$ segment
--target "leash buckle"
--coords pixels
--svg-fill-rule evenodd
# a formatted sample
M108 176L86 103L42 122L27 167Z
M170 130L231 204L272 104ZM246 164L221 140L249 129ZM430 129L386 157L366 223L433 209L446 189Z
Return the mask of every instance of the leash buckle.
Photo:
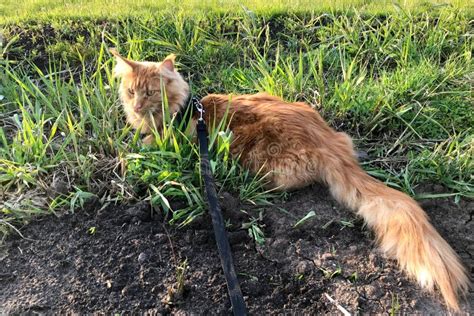
M199 121L203 121L203 114L205 111L202 104L198 98L197 97L193 97L192 100L193 105L194 105L199 113L200 117L199 116Z

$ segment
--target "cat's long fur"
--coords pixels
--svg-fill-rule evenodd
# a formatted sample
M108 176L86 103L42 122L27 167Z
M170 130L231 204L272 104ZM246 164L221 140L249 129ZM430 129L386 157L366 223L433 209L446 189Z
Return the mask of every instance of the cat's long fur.
M423 287L431 290L438 287L448 307L458 311L458 294L466 291L469 285L467 274L458 256L430 223L426 214L413 199L403 193L386 186L363 171L357 161L350 137L346 134L332 130L316 111L304 103L288 103L277 97L261 94L236 96L212 94L202 98L206 122L220 121L228 110L231 116L230 125L234 137L231 146L231 152L241 163L252 171L269 173L272 186L287 190L303 187L313 182L322 182L328 185L333 196L340 202L356 212L375 233L379 246L388 256L397 260L400 266ZM150 119L154 118L159 131L161 124L161 96L156 95L153 100L140 98L149 89L166 88L171 113L177 112L183 105L189 93L189 87L173 66L174 57L170 56L160 63L130 61L113 52L117 59L116 74L122 78L120 92L128 122L137 129L142 124L142 132L149 133ZM147 111L134 111L138 102L147 102ZM135 89L135 97L128 92L129 87Z

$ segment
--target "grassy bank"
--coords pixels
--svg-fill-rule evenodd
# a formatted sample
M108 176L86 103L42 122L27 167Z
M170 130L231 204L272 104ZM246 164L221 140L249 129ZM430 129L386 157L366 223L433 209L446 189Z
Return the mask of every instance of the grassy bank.
M319 1L303 0L288 1L278 0L271 0L267 1L255 0L238 1L234 0L213 0L199 1L195 0L177 1L167 1L137 0L132 2L124 0L111 0L107 1L93 0L84 1L78 0L69 1L43 0L26 0L22 1L4 0L0 6L0 22L12 22L32 19L75 18L107 18L144 17L157 13L184 11L189 15L200 14L207 12L221 13L234 12L238 10L247 10L262 15L270 15L280 13L306 13L314 11L320 12L353 11L375 14L384 14L400 12L420 13L434 10L447 11L454 9L473 12L474 5L468 1L457 0L403 1L379 0L323 0Z
M136 59L159 60L171 52L178 55L178 66L198 96L213 92L251 93L261 91L312 104L335 128L353 135L357 147L367 152L369 158L362 164L371 174L412 195L420 184L428 182L442 186L427 196L473 197L474 114L472 93L473 75L472 51L473 47L471 16L466 11L450 7L429 10L423 13L397 12L388 15L327 13L271 14L259 15L240 8L233 13L193 12L193 18L183 11L173 14L152 10L142 16L110 19L80 18L71 19L59 18L65 11L60 7L47 11L57 17L22 20L26 16L19 12L17 22L4 24L0 81L0 181L2 186L1 219L5 231L10 228L10 223L28 220L35 214L77 209L87 203L101 205L145 199L169 214L169 218L178 223L185 223L204 210L196 147L191 137L172 128L167 130L157 149L145 149L140 146L139 137L126 126L117 95L117 82L111 75L113 61L107 49L116 46L122 53ZM266 203L272 194L261 188L262 180L247 173L228 159L228 147L232 135L224 130L213 134L214 166L220 189L233 191L249 203ZM10 10L11 1L1 7L4 12ZM78 9L69 12L87 15ZM117 3L117 13L125 8Z

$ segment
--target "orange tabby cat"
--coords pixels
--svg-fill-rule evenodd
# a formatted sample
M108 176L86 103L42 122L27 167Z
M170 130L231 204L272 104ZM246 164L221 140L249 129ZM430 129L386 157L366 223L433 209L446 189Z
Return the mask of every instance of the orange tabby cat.
M129 124L136 129L140 129L142 134L149 134L143 141L149 145L153 140L153 136L151 130L156 127L157 132L161 130L163 121L162 112L162 89L166 91L170 113L174 113L178 112L188 97L189 91L189 87L179 73L174 70L174 63L175 55L170 55L162 63L142 62L131 61L120 56L116 50L112 49L110 50L117 58L118 62L114 70L114 75L122 78L119 90L125 113Z
M470 284L466 272L457 255L430 223L426 214L415 201L405 194L390 188L365 173L358 164L350 137L344 133L334 131L312 108L303 103L288 103L279 98L264 94L234 96L211 94L202 99L206 122L220 121L228 109L231 117L230 128L234 134L230 152L246 167L255 172L269 173L272 186L286 190L303 187L313 182L322 182L328 185L333 196L340 202L355 211L374 231L380 248L389 256L397 260L401 268L418 281L421 286L430 290L437 286L449 307L458 311L458 292L465 292ZM189 91L188 85L174 68L174 55L169 56L160 63L130 61L113 52L117 61L114 74L121 77L120 93L129 123L136 128L141 127L142 133L149 134L151 125L156 125L159 131L162 123L161 102L161 89L165 88L171 113L176 113L182 108L188 97ZM152 141L149 135L148 142Z

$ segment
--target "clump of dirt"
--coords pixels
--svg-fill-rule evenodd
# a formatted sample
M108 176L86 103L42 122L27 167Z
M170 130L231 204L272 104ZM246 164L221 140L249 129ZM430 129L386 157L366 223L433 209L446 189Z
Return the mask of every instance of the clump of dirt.
M34 222L20 229L25 238L13 236L5 243L0 261L0 313L92 313L152 312L165 314L200 313L230 314L230 306L209 216L203 216L188 226L180 229L166 225L166 219L154 213L145 202L132 206L110 206L101 210L91 209L59 217L51 216ZM325 189L316 185L294 193L284 201L276 201L275 205L259 209L243 204L228 193L224 194L224 215L229 225L229 237L246 302L251 313L295 313L299 314L339 313L336 306L327 299L326 294L351 313L366 312L374 313L407 312L436 313L445 311L439 295L424 292L398 270L395 263L381 256L373 244L370 234L353 214L336 204ZM461 256L472 274L474 269L473 201L461 201L458 206L446 198L422 202L423 206L441 233ZM241 229L243 221L248 221L248 214L252 215L265 233L266 241L261 245L250 239L247 229ZM463 311L468 314L472 308L468 302L474 299L472 291L463 303ZM315 215L295 227L296 222L313 210Z

